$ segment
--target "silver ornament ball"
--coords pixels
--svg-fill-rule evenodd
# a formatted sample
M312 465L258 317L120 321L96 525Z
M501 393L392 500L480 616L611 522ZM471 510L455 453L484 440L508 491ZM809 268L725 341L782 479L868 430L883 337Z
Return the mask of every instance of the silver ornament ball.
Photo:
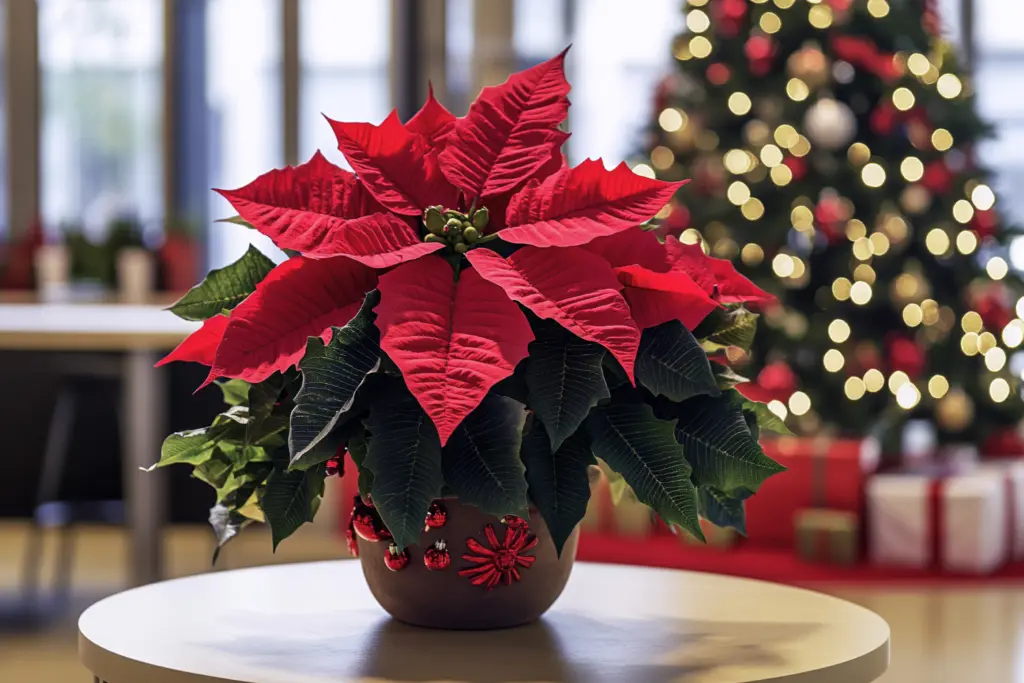
M804 120L804 129L808 137L813 144L829 150L837 150L849 144L853 139L856 133L857 124L855 115L849 107L843 103L830 98L826 98L818 101L807 110Z

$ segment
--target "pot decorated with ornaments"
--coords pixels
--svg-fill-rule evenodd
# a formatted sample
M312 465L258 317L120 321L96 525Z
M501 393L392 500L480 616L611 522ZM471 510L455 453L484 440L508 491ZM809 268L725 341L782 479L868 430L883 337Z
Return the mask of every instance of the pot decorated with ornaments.
M240 189L221 192L245 222L292 256L278 265L253 247L235 263L212 272L170 309L199 328L161 362L196 362L210 367L207 380L222 392L227 408L206 427L170 435L155 467L183 463L217 492L211 515L218 550L253 522L268 524L274 548L317 514L327 485L339 476L351 477L359 491L348 539L381 606L401 621L423 626L472 629L515 626L538 618L558 596L571 573L578 525L591 498L588 471L600 459L671 527L702 539L701 516L717 525L744 528L744 500L780 468L758 446L759 429L780 427L778 418L734 389L743 379L706 355L752 343L757 315L747 309L773 300L722 259L640 227L666 205L680 186L590 160L569 168L560 151L568 135L560 129L569 105L563 53L483 92L464 118L455 118L431 95L422 109L405 124L394 113L379 125L329 121L354 172L333 165L319 152L303 165L273 170Z

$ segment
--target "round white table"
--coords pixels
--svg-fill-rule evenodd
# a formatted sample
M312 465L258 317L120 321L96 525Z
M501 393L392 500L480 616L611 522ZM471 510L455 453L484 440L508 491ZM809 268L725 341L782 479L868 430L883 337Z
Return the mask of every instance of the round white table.
M466 632L436 631L403 625L388 618L371 597L356 561L339 561L219 572L140 587L103 600L85 611L79 622L80 659L99 681L107 683L331 683L343 681L452 681L482 683L529 681L734 683L760 681L812 683L869 683L883 674L889 661L889 627L879 616L859 606L815 592L757 581L699 573L578 563L563 596L540 622L511 630Z

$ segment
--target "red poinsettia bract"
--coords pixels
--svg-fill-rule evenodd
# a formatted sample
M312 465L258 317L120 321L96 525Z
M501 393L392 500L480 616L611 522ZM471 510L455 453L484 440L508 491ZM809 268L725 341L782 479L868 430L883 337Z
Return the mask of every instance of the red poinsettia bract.
M767 297L727 264L673 241L664 245L638 225L660 211L680 185L638 176L623 164L608 171L600 160L565 166L560 149L569 135L558 128L569 110L563 54L511 77L502 85L485 89L464 118L457 119L430 95L423 109L404 126L393 112L381 125L329 121L354 173L336 167L318 153L304 165L271 171L241 189L220 192L247 222L279 247L301 253L277 267L227 319L207 324L165 360L196 360L211 365L208 382L223 376L259 382L298 363L310 336L329 339L332 326L343 326L353 317L367 292L379 288L381 299L376 311L382 349L401 371L409 389L435 423L443 444L493 385L511 374L534 336L520 305L542 318L555 320L580 338L605 346L631 378L641 330L676 318L692 328L718 304ZM488 247L501 243L507 245L500 253Z

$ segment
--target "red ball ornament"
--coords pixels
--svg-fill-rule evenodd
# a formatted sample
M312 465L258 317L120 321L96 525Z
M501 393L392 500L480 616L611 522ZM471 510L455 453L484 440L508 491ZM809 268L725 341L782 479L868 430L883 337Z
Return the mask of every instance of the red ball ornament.
M346 530L346 542L348 550L351 556L358 558L359 556L359 549L357 540L352 521L351 520Z
M747 57L751 74L755 76L765 76L771 71L772 65L772 58L775 50L775 46L772 40L766 36L762 35L755 35L746 41L744 48L745 53Z
M892 371L904 371L912 380L920 377L926 367L926 360L923 348L915 340L901 336L891 339L888 346L889 366Z
M451 565L451 558L444 540L439 540L430 548L428 548L424 554L424 563L428 570L433 571L440 571L445 569Z
M942 159L932 161L925 165L924 173L920 182L926 188L934 194L939 195L944 194L952 188L953 180L953 174Z
M816 225L827 238L830 244L844 239L843 228L847 218L846 210L841 200L837 196L823 198L819 201L814 210L814 214Z
M983 238L994 235L998 226L999 217L994 209L976 210L969 226L977 233L978 237Z
M981 317L984 325L987 329L997 332L1001 331L1014 317L1011 306L1011 300L1008 291L999 283L993 283L993 286L987 288L983 294L975 298L972 307Z
M747 0L720 0L713 4L713 11L716 21L718 33L725 37L737 37L742 27L743 20L747 10Z
M783 160L783 164L787 166L791 172L794 181L800 181L805 177L807 168L806 162L802 158L793 156L788 156Z
M392 538L390 533L372 510L363 509L359 511L354 512L352 518L352 523L355 533L364 540L372 542L376 542Z
M502 524L513 529L521 529L527 532L529 531L529 525L526 519L513 515L506 515L501 520Z
M847 369L850 374L862 374L868 370L873 369L880 369L882 366L882 358L876 345L871 342L863 342L858 344L854 351L854 363L849 364Z
M403 569L409 564L410 558L409 554L407 550L399 551L397 546L393 542L384 553L384 560L386 567L392 571L399 571Z
M427 513L425 521L425 532L432 528L441 528L446 524L447 518L447 514L445 508L435 501L430 506Z
M731 76L731 71L725 64L717 62L708 66L706 73L707 80L714 85L721 86L728 82Z
M898 118L898 110L888 101L883 101L873 110L870 116L869 121L871 128L877 133L883 135L889 135L894 131Z

